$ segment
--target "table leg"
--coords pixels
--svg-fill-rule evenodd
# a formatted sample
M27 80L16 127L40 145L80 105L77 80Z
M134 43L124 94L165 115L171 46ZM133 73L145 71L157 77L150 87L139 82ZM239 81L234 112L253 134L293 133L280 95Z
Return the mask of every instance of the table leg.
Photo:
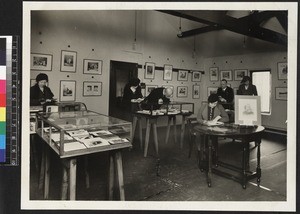
M69 161L69 178L70 176L69 181L69 196L70 200L75 200L76 198L76 176L77 162L75 158Z
M243 144L243 150L242 165L242 185L243 189L246 189L247 176L246 172L247 164L247 158L248 160L247 155L248 157L247 150L247 145L249 148L249 143L248 143L244 141L242 142Z
M112 154L114 152L110 152L109 159L109 170L108 187L108 196L109 200L113 200L114 183L114 158Z
M140 144L140 148L143 149L143 145L142 130L142 118L139 118L138 125L139 123L139 134Z
M176 122L176 116L173 116L173 122L174 136L174 142L176 145L177 141L177 135Z
M146 121L146 129L145 144L144 153L144 157L147 157L148 146L149 144L150 128L151 128L150 119L147 118Z
M261 139L260 139L256 142L257 146L257 166L256 170L257 176L257 183L259 187L260 184L261 173L260 162L260 151Z
M61 198L62 200L66 200L67 199L68 187L68 168L67 164L68 165L67 161L63 160L63 162L62 167L63 165L62 173L62 177L61 192Z
M45 164L46 148L47 150L46 146L42 145L42 151L41 162L40 171L39 180L39 184L38 188L41 190L43 186L44 182L45 170Z
M210 138L208 138L208 164L207 179L208 187L211 187L211 182L212 166L212 142Z
M119 192L120 200L124 201L125 199L125 193L124 186L123 175L122 158L121 153L120 151L116 151L114 159L115 157L116 170L118 182L118 186Z
M85 156L84 159L85 168L84 166L85 170L84 168L85 172L86 189L87 188L91 187L90 186L90 182L88 181L90 181L89 177L88 162L88 156Z
M137 120L137 116L133 116L132 130L132 134L131 138L132 142L134 139L135 133L137 122L138 118Z
M186 117L184 116L182 116L181 130L180 139L180 148L183 148L183 144L185 131L185 127Z
M48 199L49 197L49 189L50 173L50 164L49 151L45 151L45 169L44 173L45 171L44 190L44 199Z
M172 117L170 116L168 116L168 122L167 126L166 135L165 143L168 143L170 131Z

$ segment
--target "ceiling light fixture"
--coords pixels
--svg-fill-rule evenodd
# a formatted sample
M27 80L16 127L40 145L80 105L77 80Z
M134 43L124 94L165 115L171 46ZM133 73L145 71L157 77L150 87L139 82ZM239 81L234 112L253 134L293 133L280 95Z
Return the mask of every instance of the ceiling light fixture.
M192 58L195 58L196 56L196 36L194 36L194 42L193 49Z
M136 50L137 46L137 41L136 43L137 39L137 11L135 11L135 18L134 22L135 20L134 33L134 40L132 48L134 50Z
M180 37L182 37L181 24L181 16L179 19L179 28L177 36Z

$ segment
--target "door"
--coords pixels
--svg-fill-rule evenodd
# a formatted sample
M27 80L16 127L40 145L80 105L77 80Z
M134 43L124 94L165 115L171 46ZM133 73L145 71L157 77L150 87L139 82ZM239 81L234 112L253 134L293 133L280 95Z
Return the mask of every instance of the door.
M133 63L117 61L111 61L110 64L110 80L109 101L109 116L115 117L126 120L130 120L130 116L122 107L122 100L124 88L130 79L134 77L138 77L138 65L137 63Z

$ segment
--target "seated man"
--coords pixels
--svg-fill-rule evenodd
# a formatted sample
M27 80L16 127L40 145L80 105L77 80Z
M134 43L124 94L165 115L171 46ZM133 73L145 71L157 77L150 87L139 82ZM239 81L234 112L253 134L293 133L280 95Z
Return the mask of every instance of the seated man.
M233 104L232 104L234 97L234 93L232 88L228 86L227 85L227 81L226 79L222 79L221 82L221 87L218 88L217 93L219 100L225 109L233 109Z
M218 95L216 94L211 94L208 98L208 103L206 103L201 106L199 111L197 115L197 120L200 124L207 125L216 125L218 121L219 122L223 122L222 123L230 121L228 115L224 109L222 105L218 104Z
M168 87L166 88L160 87L152 90L148 96L142 102L142 109L149 110L156 110L160 108L162 104L166 104L170 102L170 97L172 96L173 92L174 91L170 88Z

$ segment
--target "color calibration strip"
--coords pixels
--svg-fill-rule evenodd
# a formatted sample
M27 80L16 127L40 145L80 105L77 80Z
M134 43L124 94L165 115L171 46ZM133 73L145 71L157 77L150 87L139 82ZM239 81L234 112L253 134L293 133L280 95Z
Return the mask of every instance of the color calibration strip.
M6 165L15 166L19 164L19 136L18 136L20 124L19 119L19 115L20 111L18 103L19 99L19 59L19 36L0 36L0 165Z
M6 38L0 38L0 163L6 162Z

